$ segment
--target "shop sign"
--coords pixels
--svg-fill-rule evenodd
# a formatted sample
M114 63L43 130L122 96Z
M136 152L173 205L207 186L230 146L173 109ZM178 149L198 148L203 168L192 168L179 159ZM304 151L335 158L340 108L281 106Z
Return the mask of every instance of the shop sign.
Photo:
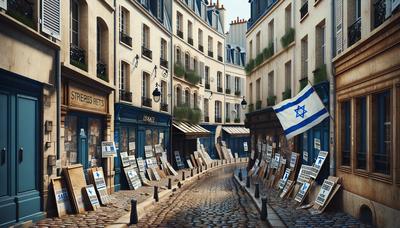
M114 142L110 142L104 141L101 143L102 151L102 158L111 157L115 157L116 155L116 149L115 144Z
M243 142L244 151L247 152L248 150L248 146L247 142Z
M107 111L107 97L93 93L87 90L83 89L80 88L70 84L69 87L69 105L73 107L92 110L97 112L101 112L106 113Z
M143 117L142 121L149 123L155 123L155 117L146 115L143 115Z

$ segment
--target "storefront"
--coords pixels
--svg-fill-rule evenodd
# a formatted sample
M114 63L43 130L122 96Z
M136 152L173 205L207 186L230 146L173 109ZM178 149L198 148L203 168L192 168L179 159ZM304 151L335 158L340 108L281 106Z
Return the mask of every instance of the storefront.
M222 140L226 142L227 147L230 148L233 154L237 153L239 157L248 157L248 152L250 151L245 151L244 144L250 145L250 130L244 127L236 126L225 126L223 127L222 128L223 132L222 133Z
M80 80L63 73L62 80L62 93L61 98L62 102L61 109L61 164L63 167L75 164L82 164L84 169L92 167L103 167L106 177L107 184L112 185L108 180L107 176L112 173L112 164L110 168L106 159L102 159L101 142L112 140L109 136L111 129L111 117L109 105L109 96L112 89L102 84L82 76Z
M128 152L128 155L135 155L137 159L138 157L145 158L144 146L153 146L160 144L162 145L165 151L170 152L170 137L171 115L152 111L148 109L136 107L127 104L117 103L115 106L115 130L114 139L118 150L118 154L122 152ZM125 176L121 167L120 157L117 156L115 163L115 190L117 191L121 189L128 189L128 184L125 178Z
M329 128L330 118L326 118L325 120L320 123L309 130L299 135L298 140L299 147L302 164L311 165L315 162L317 158L320 151L325 151L329 152ZM325 81L320 83L313 86L315 90L319 96L325 107L329 109L329 82ZM316 180L318 184L322 184L324 180L329 176L329 155L325 161Z
M7 227L15 223L30 220L36 220L44 217L42 202L43 195L41 191L42 175L42 168L43 150L42 143L43 138L41 129L44 111L42 107L43 84L38 82L15 74L11 72L0 69L0 151L0 227Z
M210 133L208 136L200 138L200 142L202 143L212 159L219 159L219 157L215 146L216 138L215 139L216 132L218 125L200 125L204 128L210 132Z
M190 158L193 152L197 150L197 140L198 138L201 144L204 140L204 138L210 138L210 131L197 124L193 124L185 121L173 121L172 133L173 137L172 140L172 151L178 151L182 159L184 159L184 163L187 165L185 161ZM176 165L175 157L171 157L171 160L174 167L177 168L177 163ZM203 144L207 151L208 148Z

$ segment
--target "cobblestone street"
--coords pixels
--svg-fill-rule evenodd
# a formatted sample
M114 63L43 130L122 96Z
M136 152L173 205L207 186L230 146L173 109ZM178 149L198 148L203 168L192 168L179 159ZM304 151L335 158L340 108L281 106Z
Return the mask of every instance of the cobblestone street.
M184 186L182 190L156 205L154 209L141 219L136 227L209 227L267 227L267 223L260 220L258 212L248 196L237 187L232 178L234 166L219 169L207 174L193 184Z

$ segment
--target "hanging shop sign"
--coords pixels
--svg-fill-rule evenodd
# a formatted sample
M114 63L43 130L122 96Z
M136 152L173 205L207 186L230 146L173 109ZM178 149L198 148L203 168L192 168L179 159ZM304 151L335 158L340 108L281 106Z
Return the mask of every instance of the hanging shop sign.
M69 106L78 108L91 110L96 112L107 113L107 96L94 93L86 89L81 88L81 87L76 85L73 83L69 83L69 97L68 95Z

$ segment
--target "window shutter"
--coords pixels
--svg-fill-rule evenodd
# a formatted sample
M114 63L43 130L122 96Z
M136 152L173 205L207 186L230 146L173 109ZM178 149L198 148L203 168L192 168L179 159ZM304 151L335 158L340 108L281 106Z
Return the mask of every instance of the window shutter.
M42 32L43 32L59 40L60 40L61 36L61 28L60 24L61 24L60 0L42 0L41 18L41 22Z
M343 0L337 0L335 1L336 7L335 5L336 11L336 53L337 55L341 53L343 50L343 21L342 23L343 17Z
M0 0L0 8L2 8L6 10L7 10L7 0Z

